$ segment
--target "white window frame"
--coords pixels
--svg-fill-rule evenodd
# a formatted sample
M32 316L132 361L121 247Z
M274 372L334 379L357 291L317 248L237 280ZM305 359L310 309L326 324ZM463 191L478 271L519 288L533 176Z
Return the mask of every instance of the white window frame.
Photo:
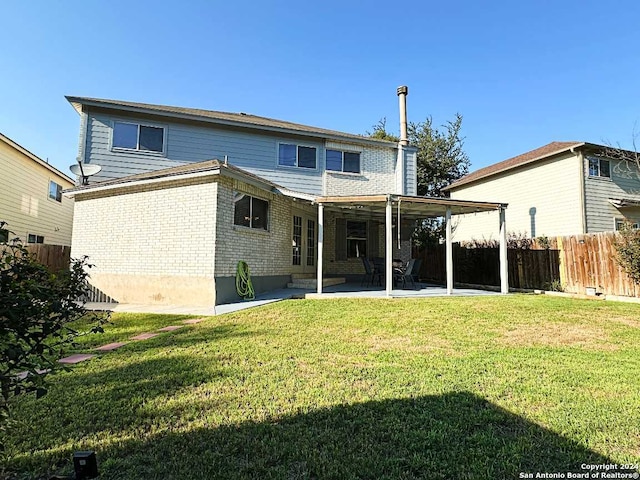
M325 148L325 170L329 172L350 175L362 175L362 152L358 151L345 150L334 148ZM359 172L352 172L344 171L344 157L345 153L354 154L359 155ZM341 170L332 170L327 167L327 151L341 152Z
M587 170L589 178L606 179L611 180L611 160L609 159L597 156L587 156ZM601 175L602 168L600 163L604 161L609 164L609 175L607 176ZM591 175L591 160L598 160L598 171L596 175Z
M111 150L115 152L133 153L157 156L165 156L167 148L167 134L168 128L164 125L125 120L113 120L111 123L111 135L110 139L111 145ZM113 144L116 123L135 125L138 127L137 140L137 148L118 147ZM159 128L163 130L163 140L162 151L149 150L139 149L140 139L140 127L144 127Z
M63 186L59 184L55 181L51 179L49 179L49 184L47 196L48 196L48 199L54 201L58 203L62 203L62 194ZM51 197L51 188L52 184L54 184L58 187L57 192L55 197Z
M318 156L319 147L314 145L294 143L283 141L277 144L276 160L276 164L277 168L300 169L304 171L318 171ZM296 165L282 165L279 163L280 157L280 145L291 145L296 147ZM315 149L315 168L303 167L298 165L299 157L299 147L310 148Z

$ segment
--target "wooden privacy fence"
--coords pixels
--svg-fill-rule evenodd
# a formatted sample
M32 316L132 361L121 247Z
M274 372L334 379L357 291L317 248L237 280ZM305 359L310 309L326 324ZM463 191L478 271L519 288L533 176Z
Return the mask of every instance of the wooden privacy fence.
M552 282L560 280L559 265L559 250L538 250L508 249L509 279L509 287L514 288L532 289L537 288L548 288ZM454 282L493 286L500 286L499 257L499 248L465 248L456 243L453 246ZM426 280L441 283L446 282L446 270L445 245L439 245L425 251L417 253L417 257L423 260L421 268L420 277Z
M44 265L52 272L57 272L65 270L68 270L70 262L70 247L68 246L41 244L30 244L25 247L35 258L38 262Z
M640 296L640 290L626 274L615 259L616 250L614 243L616 234L611 232L593 234L558 237L558 247L562 253L561 260L561 281L566 291L576 293L585 293L587 287L596 288L597 292L608 295L631 296Z
M615 260L614 231L594 234L567 236L550 239L553 246L557 245L557 249L508 249L509 277L509 286L513 288L534 289L550 289L553 282L556 288L560 286L567 292L585 294L588 287L595 288L598 294L640 297L640 289L627 275ZM456 243L453 246L454 282L493 286L500 285L499 268L499 248L465 248ZM414 257L423 259L420 276L423 280L439 283L445 283L446 279L445 245L439 245L420 252L414 252Z

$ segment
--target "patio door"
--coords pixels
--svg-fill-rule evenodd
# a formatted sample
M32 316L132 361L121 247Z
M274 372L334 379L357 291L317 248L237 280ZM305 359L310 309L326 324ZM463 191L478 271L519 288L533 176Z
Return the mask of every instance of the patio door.
M301 211L294 211L292 217L292 248L291 255L292 273L303 273L312 274L316 272L317 254L317 222L315 217Z

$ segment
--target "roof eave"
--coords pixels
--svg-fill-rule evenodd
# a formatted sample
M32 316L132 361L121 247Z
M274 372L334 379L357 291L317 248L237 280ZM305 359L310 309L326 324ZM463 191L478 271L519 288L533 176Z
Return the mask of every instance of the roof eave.
M196 115L152 109L137 106L125 105L120 105L105 101L88 100L80 97L66 96L67 100L79 114L81 114L83 105L102 108L167 117L233 127L244 128L293 135L341 141L349 143L360 143L369 145L384 146L391 148L397 148L397 143L376 139L346 135L333 134L329 133L311 132L289 128L260 125L252 123L212 118Z
M530 160L495 171L483 176L466 181L464 181L464 177L457 182L443 188L442 191L451 191L463 186L466 186L495 176L502 173L512 170L558 155L578 148L582 148L586 146L591 147L600 147L597 145L584 142L580 142L568 147L534 158Z
M70 183L74 185L74 180L62 172L17 143L8 137L0 133L0 140L5 142L8 145L21 153L31 159L36 163L44 167L56 175Z

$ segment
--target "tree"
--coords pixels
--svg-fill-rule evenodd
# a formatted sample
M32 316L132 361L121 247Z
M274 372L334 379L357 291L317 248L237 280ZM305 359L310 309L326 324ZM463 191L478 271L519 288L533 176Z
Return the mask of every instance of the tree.
M617 261L623 268L627 274L635 284L640 284L640 229L634 229L631 223L625 222L619 231L614 241L614 245L616 249L616 253L615 257Z
M83 302L77 301L88 293L87 270L90 266L85 258L72 260L68 271L53 273L34 259L18 238L0 244L0 433L4 434L10 415L12 401L17 396L33 392L39 398L47 393L47 376L64 367L56 361L65 354L65 349L74 345L74 339L83 334L102 331L102 326L108 319L107 315L88 312ZM73 322L80 319L85 319L88 331L82 333L74 329ZM0 229L4 228L5 222L0 221ZM0 450L4 444L0 435Z
M384 117L378 121L378 123L373 126L373 132L366 132L369 137L373 138L395 142L397 142L401 139L397 136L388 132L386 128L386 117Z
M409 122L407 132L410 145L417 148L417 192L419 196L442 197L448 196L441 190L468 173L470 164L468 156L464 151L464 138L461 134L463 116L456 113L454 120L449 121L439 128L434 126L432 117L428 117L424 122L419 123ZM438 242L444 235L445 224L443 218L430 218L418 223L414 240L419 247L424 247ZM386 131L386 119L384 118L374 125L372 133L367 132L371 137L394 141L400 138Z
M631 138L632 146L632 150L623 149L619 143L615 147L610 141L605 141L605 147L600 154L605 157L614 160L620 161L626 163L627 165L630 163L635 164L638 172L640 172L640 154L636 146L637 141L640 134L637 129L637 123L633 128Z

